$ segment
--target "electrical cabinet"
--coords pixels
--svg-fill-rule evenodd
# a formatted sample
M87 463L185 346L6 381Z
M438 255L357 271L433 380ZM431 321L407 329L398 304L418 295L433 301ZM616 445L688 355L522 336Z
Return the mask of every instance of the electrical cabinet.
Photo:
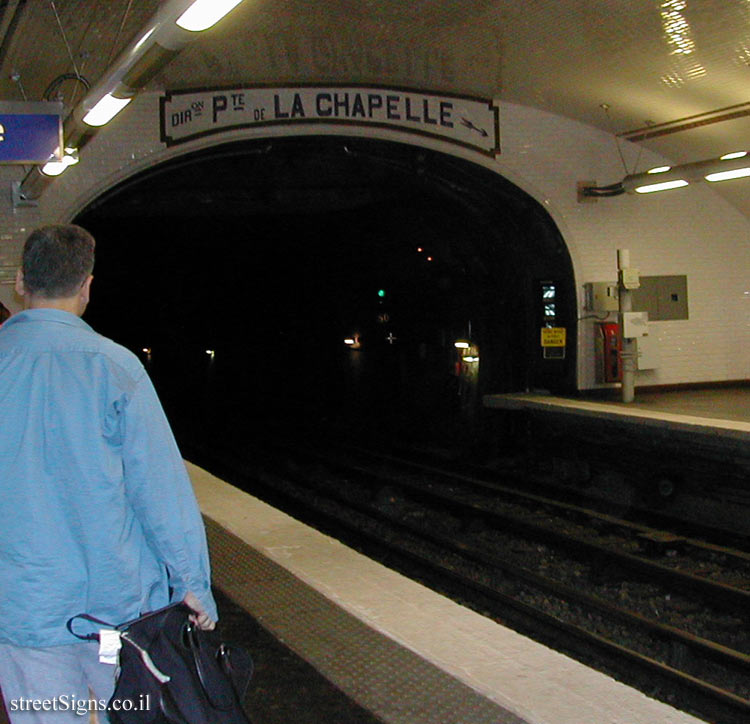
M637 369L642 370L657 369L660 365L660 353L658 339L655 335L647 335L637 339Z
M642 276L640 280L641 284L639 289L633 290L632 295L632 308L648 312L650 321L684 320L689 319L687 279L686 275L670 275L666 276Z
M622 314L623 326L623 337L626 339L640 338L648 334L648 322L649 318L647 312L626 312Z
M601 313L613 311L617 311L619 306L618 286L616 282L590 282L584 285L585 301L585 308L589 311Z

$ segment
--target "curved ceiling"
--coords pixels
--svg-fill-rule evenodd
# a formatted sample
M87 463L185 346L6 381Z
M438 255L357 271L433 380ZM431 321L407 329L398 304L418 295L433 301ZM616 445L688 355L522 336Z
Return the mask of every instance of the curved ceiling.
M640 143L680 164L750 147L750 0L652 0L645 2L558 0L325 0L245 0L229 16L184 51L150 83L153 89L262 83L331 82L392 84L494 97L570 117ZM81 98L82 83L69 77L76 72L93 84L159 5L157 0L9 0L0 6L0 92L5 100L59 98L70 108ZM750 189L745 181L726 182L720 192L750 217Z

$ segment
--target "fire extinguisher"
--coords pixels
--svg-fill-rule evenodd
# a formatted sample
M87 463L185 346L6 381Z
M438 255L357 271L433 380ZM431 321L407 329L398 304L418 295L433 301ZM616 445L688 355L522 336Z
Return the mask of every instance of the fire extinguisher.
M622 362L621 351L622 347L619 326L617 323L604 323L599 325L602 338L603 376L605 382L622 382Z

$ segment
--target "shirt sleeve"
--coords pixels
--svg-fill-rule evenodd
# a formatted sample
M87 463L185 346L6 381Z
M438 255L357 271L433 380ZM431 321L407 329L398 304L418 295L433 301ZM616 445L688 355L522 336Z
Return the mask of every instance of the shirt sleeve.
M182 600L189 590L194 594L212 619L217 620L218 616L210 585L210 565L204 525L189 477L167 419L148 375L144 372L121 410L123 439L123 463L126 494L142 527L149 545L159 561L167 567L173 601Z

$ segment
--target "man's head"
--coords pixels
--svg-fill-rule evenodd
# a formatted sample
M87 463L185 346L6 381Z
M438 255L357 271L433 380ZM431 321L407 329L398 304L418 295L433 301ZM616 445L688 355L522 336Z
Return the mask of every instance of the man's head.
M25 242L22 259L22 268L18 274L16 288L19 294L25 297L26 307L56 307L82 315L88 301L94 263L95 241L90 233L77 225L52 225L39 228L31 233Z

